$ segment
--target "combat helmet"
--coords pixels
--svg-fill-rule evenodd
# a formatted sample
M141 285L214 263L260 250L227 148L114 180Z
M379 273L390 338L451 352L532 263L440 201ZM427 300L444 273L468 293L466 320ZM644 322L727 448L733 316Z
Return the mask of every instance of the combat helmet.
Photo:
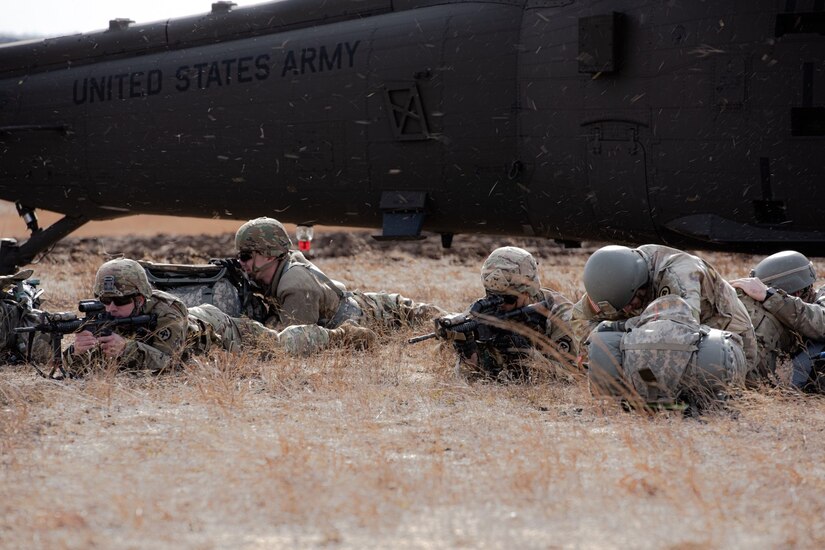
M484 262L481 269L481 277L483 286L488 293L501 294L515 294L526 293L533 298L540 298L540 291L541 285L538 272L538 266L534 257L527 251L521 248L510 246L495 249Z
M108 297L116 297L140 295L146 298L150 297L152 293L152 288L143 267L136 261L129 259L122 258L108 261L99 268L96 275L93 293L97 298Z
M757 264L751 272L751 276L757 277L765 284L791 294L812 286L816 279L816 274L813 266L807 257L797 251L783 251L767 257Z
M617 311L621 310L631 302L637 290L648 283L649 277L649 270L645 259L636 251L627 247L614 245L608 245L594 252L587 261L584 268L583 281L586 292L591 300L602 307L607 304Z
M250 251L272 257L280 257L286 254L292 245L289 235L283 225L275 219L267 217L260 217L247 222L238 229L235 236L235 246L237 251Z

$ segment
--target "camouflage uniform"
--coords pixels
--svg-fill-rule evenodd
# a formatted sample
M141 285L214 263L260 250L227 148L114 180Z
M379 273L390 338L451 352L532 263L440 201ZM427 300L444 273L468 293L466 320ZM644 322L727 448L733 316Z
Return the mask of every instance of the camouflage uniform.
M758 375L763 378L777 377L777 365L779 360L791 360L792 368L790 383L795 387L819 391L819 372L812 372L816 363L821 363L818 356L825 347L825 296L822 288L816 296L813 292L816 275L813 265L805 256L795 251L784 251L765 257L751 272L752 279L739 279L731 282L736 286L753 322L759 346Z
M214 348L219 347L227 351L238 351L252 347L281 347L292 355L305 355L320 351L337 342L345 344L369 345L372 341L367 330L347 324L334 330L314 325L296 325L288 327L280 332L268 328L256 321L243 317L231 317L212 304L203 304L189 309L189 349L197 353L205 353Z
M711 265L698 257L673 248L657 245L644 245L635 249L647 264L649 290L641 307L630 314L619 311L606 312L597 310L586 292L575 305L572 314L572 324L579 342L583 343L598 324L605 320L621 320L639 316L646 307L657 298L673 294L682 297L688 304L695 318L701 325L730 332L742 350L749 369L753 368L757 361L757 346L752 324L747 311L734 290Z
M731 332L700 325L687 301L675 294L658 297L646 307L640 316L627 321L626 326L632 328L628 331L617 329L615 323L608 321L601 323L586 342L589 357L588 370L591 391L598 396L616 397L635 408L686 407L692 412L698 412L708 405L724 403L730 385L740 385L745 382L747 366L741 346Z
M52 360L51 340L49 335L41 332L25 334L18 334L14 332L14 328L33 326L39 324L42 312L36 308L31 296L17 296L15 290L19 284L23 284L32 274L32 270L26 270L13 275L0 277L0 364L15 363L27 360L30 336L32 338L31 360L42 365Z
M271 283L265 290L265 298L277 315L267 319L266 325L278 328L294 325L306 325L317 324L330 328L335 328L348 319L365 326L385 328L396 328L402 325L413 325L429 320L443 312L430 304L420 304L399 294L376 292L346 291L342 283L331 280L299 251L290 251L282 261Z
M427 321L444 312L435 306L417 303L400 295L381 292L349 292L342 283L332 280L300 252L291 250L291 240L280 222L271 218L258 218L243 225L236 234L236 247L238 251L253 251L271 257L279 258L280 263L271 281L264 289L264 298L276 314L265 320L266 326L278 329L293 325L319 325L329 328L336 328L347 320L374 328L393 328Z
M113 330L127 340L125 348L116 360L120 370L145 371L157 374L174 368L191 353L205 353L212 349L219 348L229 351L239 351L246 346L267 344L283 347L287 352L294 354L312 353L328 347L333 342L366 346L370 344L374 335L366 329L349 325L332 330L317 326L295 326L279 333L247 318L232 318L210 303L188 309L178 297L162 291L151 289L143 269L136 261L120 259L108 262L101 267L96 278L95 293L97 298L136 295L145 296L146 302L131 315L156 315L157 323L153 329L143 328L132 330L117 326ZM63 354L64 367L72 374L82 374L104 364L107 358L96 348L76 356L72 345Z
M506 345L478 345L474 342L460 341L455 343L459 355L457 367L461 373L472 378L478 375L491 377L520 378L524 373L524 368L532 363L549 361L553 364L566 368L573 367L578 348L569 325L573 303L556 290L541 288L537 263L532 255L524 249L513 247L503 247L493 251L485 261L481 270L481 281L488 295L527 296L531 304L543 302L549 307L536 315L537 325L532 318L529 323L521 326L518 320L504 321L514 327L513 333L504 329L501 334ZM447 331L441 337L456 338ZM531 335L534 331L541 335L538 339ZM476 363L471 360L473 354L477 354ZM437 334L439 325L436 320Z
M765 378L776 374L777 361L781 356L790 357L805 352L807 342L825 342L825 296L821 296L813 303L808 303L779 289L774 294L761 303L746 295L740 296L753 321L759 348L758 374Z
M189 324L186 306L176 297L161 291L150 291L151 293L140 311L136 311L134 315L147 314L157 315L157 324L154 329L140 328L134 331L115 327L115 332L127 339L126 347L116 361L120 370L133 371L145 371L157 374L174 369L183 357L189 335ZM107 360L98 349L90 350L79 356L74 354L73 345L63 352L63 363L66 370L75 375L83 374L105 365Z

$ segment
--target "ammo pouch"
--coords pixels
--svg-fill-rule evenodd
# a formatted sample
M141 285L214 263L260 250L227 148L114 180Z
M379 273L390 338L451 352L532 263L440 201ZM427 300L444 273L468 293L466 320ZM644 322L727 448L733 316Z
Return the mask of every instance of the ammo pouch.
M745 307L753 324L758 346L758 356L756 368L759 375L765 378L776 374L777 361L779 357L782 346L780 342L781 336L785 329L779 321L759 303L738 289L737 294Z
M149 281L154 288L167 292L181 299L187 307L193 307L205 304L213 304L231 317L239 317L243 312L242 301L238 288L232 284L228 277L228 271L225 266L210 264L198 264L194 265L178 264L158 264L148 261L139 261L146 272Z

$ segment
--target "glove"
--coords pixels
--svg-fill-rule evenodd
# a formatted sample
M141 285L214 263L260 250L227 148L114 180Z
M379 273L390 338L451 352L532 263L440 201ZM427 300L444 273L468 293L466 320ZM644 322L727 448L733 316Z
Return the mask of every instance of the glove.
M466 317L462 314L456 314L438 318L434 320L435 330L436 336L440 339L452 342L454 348L463 358L469 358L478 351L474 330L466 330L468 326L466 322Z

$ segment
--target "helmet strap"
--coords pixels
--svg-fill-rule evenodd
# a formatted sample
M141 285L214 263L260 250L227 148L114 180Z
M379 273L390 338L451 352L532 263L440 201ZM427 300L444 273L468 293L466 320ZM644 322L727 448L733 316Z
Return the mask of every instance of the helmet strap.
M133 310L130 316L135 316L141 314L143 307L146 302L146 298L141 294L139 294L134 297L133 302Z
M251 269L251 273L253 277L257 278L258 274L268 269L280 261L280 257L275 257L270 260L259 266L255 265L254 262Z
M597 303L593 301L593 300L590 296L586 294L589 307L595 313L600 313L601 309Z

